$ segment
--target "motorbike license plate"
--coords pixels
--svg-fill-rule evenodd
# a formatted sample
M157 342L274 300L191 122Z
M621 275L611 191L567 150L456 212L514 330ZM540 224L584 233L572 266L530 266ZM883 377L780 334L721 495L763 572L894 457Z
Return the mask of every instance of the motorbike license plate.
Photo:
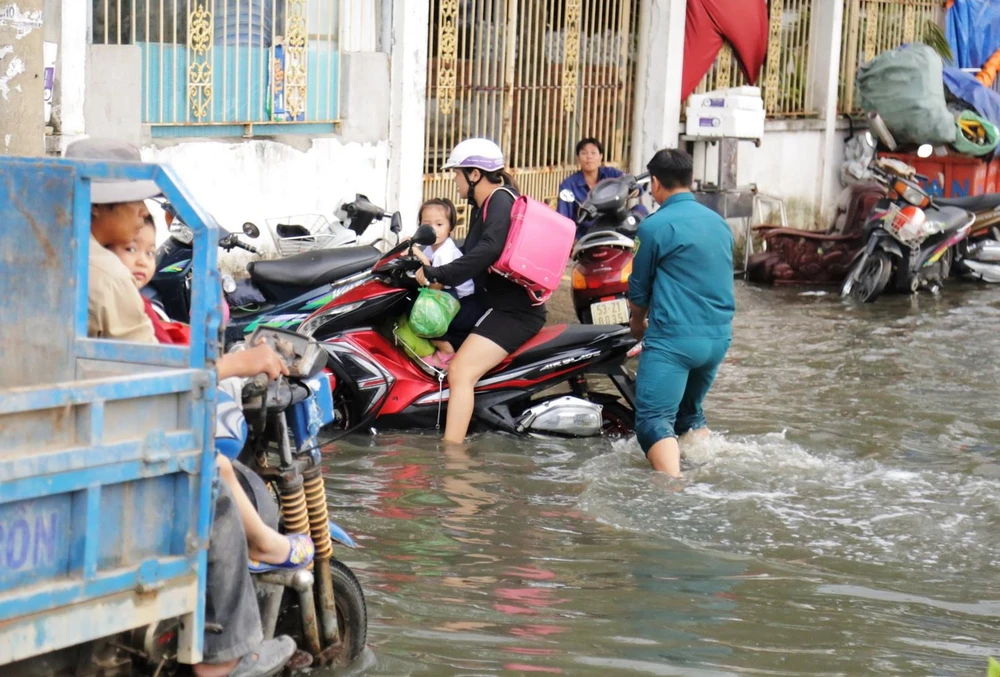
M592 320L593 324L625 324L629 322L630 316L627 301L623 299L616 299L616 300L597 303L591 306Z

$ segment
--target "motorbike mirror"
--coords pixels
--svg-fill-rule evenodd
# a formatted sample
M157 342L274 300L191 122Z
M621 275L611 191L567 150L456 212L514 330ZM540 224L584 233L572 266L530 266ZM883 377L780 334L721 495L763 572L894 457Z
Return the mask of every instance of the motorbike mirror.
M575 196L572 190L568 189L563 189L559 194L559 200L565 202L572 203L576 202Z
M878 113L869 113L868 117L870 125L886 148L891 151L895 151L897 147L896 141L883 120Z
M254 223L250 222L245 222L242 227L243 233L248 237L254 239L259 237L260 233L259 229Z
M923 144L918 148L917 153L918 158L926 158L930 157L933 153L933 146L929 144Z
M397 233L401 232L402 228L402 221L400 213L398 211L392 214L390 225L390 231L393 233ZM434 239L436 240L436 236ZM433 243L433 239L431 243Z
M425 224L418 227L412 239L413 243L424 246L433 245L437 238L435 231L431 226Z

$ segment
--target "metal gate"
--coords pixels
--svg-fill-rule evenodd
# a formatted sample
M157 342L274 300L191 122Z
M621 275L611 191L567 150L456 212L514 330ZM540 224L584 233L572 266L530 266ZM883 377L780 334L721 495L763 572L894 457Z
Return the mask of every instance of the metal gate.
M462 232L466 206L459 203L451 173L439 171L452 147L466 137L487 137L500 144L522 192L555 205L559 182L577 169L573 148L580 138L594 136L605 144L605 163L614 166L627 165L635 80L636 36L640 0L429 0L431 21L429 33L424 197L450 197L459 207Z

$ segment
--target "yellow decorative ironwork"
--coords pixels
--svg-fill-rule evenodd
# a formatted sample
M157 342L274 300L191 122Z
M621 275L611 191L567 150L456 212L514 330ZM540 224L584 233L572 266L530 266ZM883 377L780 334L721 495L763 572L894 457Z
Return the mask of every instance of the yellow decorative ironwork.
M213 30L213 16L205 4L198 3L189 16L188 48L190 61L187 76L187 91L189 106L192 114L197 121L203 121L208 116L213 94L212 50Z
M872 60L877 54L877 42L880 13L877 6L871 2L866 9L865 16L864 60L865 63Z
M843 0L845 4L844 13L838 108L841 113L852 114L859 112L855 84L858 69L884 51L894 49L900 45L918 39L921 26L927 21L940 22L942 15L942 4L940 0Z
M579 62L580 40L580 27L582 11L582 0L567 0L565 12L565 28L563 62L561 99L563 108L566 112L572 112L576 110Z
M437 91L437 103L439 112L444 115L452 115L454 108L457 79L457 60L458 28L457 22L458 8L458 0L441 0L439 11Z
M287 58L284 75L285 101L290 120L297 120L305 113L308 93L307 44L308 37L306 15L307 9L306 0L287 0L286 11L286 40Z
M777 107L780 89L781 71L781 46L784 0L772 0L769 9L769 30L767 54L765 67L766 71L764 93L766 111L775 111Z
M439 170L454 145L463 138L483 136L499 142L521 190L540 200L557 205L558 185L577 169L574 145L582 136L593 136L605 143L605 163L617 167L628 166L636 73L634 46L638 32L640 0L434 0L427 37L428 53L424 162L426 197L448 197L460 202L451 173ZM456 236L461 237L465 224L465 211L461 208Z
M728 88L733 85L731 78L733 61L734 57L732 49L728 41L724 41L717 57L716 86L718 89Z
M907 5L904 9L903 34L903 43L911 43L916 37L916 8L911 5Z

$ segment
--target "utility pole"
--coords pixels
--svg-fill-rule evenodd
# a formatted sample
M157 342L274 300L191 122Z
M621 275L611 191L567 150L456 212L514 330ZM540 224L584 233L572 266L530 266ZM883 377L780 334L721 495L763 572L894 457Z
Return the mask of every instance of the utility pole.
M43 19L43 0L0 0L0 155L40 156L44 154L45 129L44 116L44 82Z

